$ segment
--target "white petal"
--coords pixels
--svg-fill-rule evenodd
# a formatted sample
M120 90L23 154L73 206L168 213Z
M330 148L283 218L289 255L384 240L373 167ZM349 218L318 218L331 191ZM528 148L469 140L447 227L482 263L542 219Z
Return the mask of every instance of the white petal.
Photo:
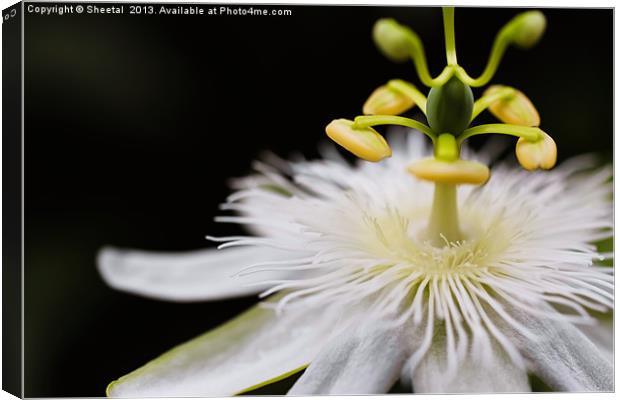
M109 397L146 397L229 396L297 371L309 363L318 352L333 331L339 331L338 314L320 310L308 310L304 313L285 312L279 316L270 308L264 308L259 305L220 327L171 350L131 373L110 384L107 393Z
M537 318L525 312L513 309L510 314L539 336L538 340L534 342L515 332L513 339L531 365L533 372L552 388L559 391L613 391L614 387L613 363L577 328L569 323Z
M433 345L414 372L412 377L413 391L417 393L493 393L530 392L531 390L526 372L515 365L505 353L496 343L493 347L494 351L490 354L486 363L475 362L472 354L468 354L464 359L459 362L456 372L448 373L448 366L446 354L447 349L444 338L439 332L434 338Z
M269 285L246 286L250 283L270 279L279 279L290 274L281 272L264 272L238 277L233 275L243 268L255 263L297 257L292 253L268 248L246 247L236 247L222 250L212 249L178 253L171 253L105 248L100 251L97 259L99 272L108 285L116 289L148 297L174 301L195 301L227 298L260 293Z
M390 328L379 326L366 325L352 331L346 330L327 344L287 394L293 395L330 394L377 394L386 393L398 379L403 365L411 353L412 341L406 325L396 328Z
M609 318L598 320L598 324L594 325L587 325L578 327L599 349L605 357L607 357L611 363L613 359L613 320L610 316Z

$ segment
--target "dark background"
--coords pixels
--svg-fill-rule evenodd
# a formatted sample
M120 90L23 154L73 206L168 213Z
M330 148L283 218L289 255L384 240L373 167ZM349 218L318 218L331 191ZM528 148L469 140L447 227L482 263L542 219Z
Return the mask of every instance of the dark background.
M379 55L370 38L371 26L377 18L390 16L413 27L424 41L432 73L437 74L445 64L440 8L279 6L293 10L293 16L185 16L85 15L41 16L25 14L25 396L103 396L107 383L145 363L164 351L227 320L255 302L254 298L205 303L175 304L145 299L107 289L95 270L95 254L104 245L162 250L187 250L212 246L203 237L239 233L236 226L213 223L213 218L228 192L226 178L249 173L251 160L265 148L286 156L298 150L310 157L316 156L316 144L324 138L324 127L332 118L356 116L369 93L377 86L396 76L419 84L411 64L395 65ZM534 101L542 116L542 127L558 141L560 159L591 150L612 160L612 36L613 12L609 10L579 10L545 9L549 28L538 46L526 52L510 47L493 82L519 87ZM471 75L478 75L484 66L495 32L520 9L458 8L456 14L458 59ZM485 138L474 138L471 143L479 146ZM493 121L486 115L479 123Z

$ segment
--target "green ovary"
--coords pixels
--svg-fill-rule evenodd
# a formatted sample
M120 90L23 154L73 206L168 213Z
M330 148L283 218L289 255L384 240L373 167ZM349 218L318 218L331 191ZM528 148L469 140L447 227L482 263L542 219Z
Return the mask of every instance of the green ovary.
M430 90L426 106L426 110L429 124L433 131L438 134L443 133L450 133L456 136L468 127L471 119L473 108L473 94L470 88L456 77L452 77L447 83L439 87L434 87Z

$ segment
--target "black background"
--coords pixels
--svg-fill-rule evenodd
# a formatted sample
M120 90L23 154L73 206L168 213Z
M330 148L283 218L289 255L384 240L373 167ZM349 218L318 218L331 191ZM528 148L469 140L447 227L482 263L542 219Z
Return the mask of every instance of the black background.
M308 6L278 6L293 10L293 16L183 16L87 15L39 16L25 13L25 370L26 396L102 396L107 383L145 363L167 349L221 323L257 301L253 298L206 303L172 304L116 292L106 287L98 276L94 261L97 250L106 244L155 250L187 250L212 246L203 237L239 233L238 227L213 223L218 204L228 195L227 178L249 173L251 160L266 148L286 157L297 150L310 157L316 156L316 144L324 138L324 126L333 118L359 115L363 101L376 86L396 77L418 82L411 64L393 64L380 55L370 39L371 26L378 17L393 17L413 27L424 41L432 73L437 74L445 64L440 8ZM591 150L612 160L612 11L545 9L549 28L538 46L528 51L509 49L493 82L515 86L527 93L541 112L543 129L553 135L558 143L560 159ZM494 33L519 10L513 9L458 8L456 14L458 60L472 76L484 68ZM477 146L485 139L475 138L471 142ZM486 115L479 123L493 121Z

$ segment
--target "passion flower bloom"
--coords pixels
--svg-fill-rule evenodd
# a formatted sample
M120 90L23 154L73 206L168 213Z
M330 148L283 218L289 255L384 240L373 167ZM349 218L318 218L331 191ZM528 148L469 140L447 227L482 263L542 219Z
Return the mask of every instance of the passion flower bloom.
M256 175L238 180L223 210L234 213L218 220L246 226L250 235L210 239L221 242L220 249L177 255L107 248L100 253L98 266L103 277L112 287L147 296L178 301L218 299L258 293L265 301L236 319L174 349L109 385L109 396L133 397L230 395L245 392L305 370L289 394L374 394L387 392L398 380L416 392L530 392L529 372L553 389L563 391L612 391L611 328L598 326L588 310L605 313L613 308L613 269L600 263L611 255L598 253L596 243L612 236L611 168L596 168L590 158L576 158L551 171L525 171L505 163L487 167L493 160L489 152L472 153L463 142L474 135L497 133L517 136L516 158L525 170L553 169L558 154L554 139L539 128L539 112L522 92L507 86L493 86L475 102L471 87L481 87L490 81L508 44L529 48L539 40L547 23L541 12L531 11L516 16L498 34L484 72L474 80L457 64L453 8L444 8L447 66L435 79L429 75L421 42L414 32L392 20L378 20L372 36L383 53L397 62L412 57L421 81L431 88L427 97L410 83L395 79L373 92L363 108L368 115L331 121L325 129L329 138L365 161L352 165L331 151L322 160L287 162L276 158L256 164ZM386 141L374 125L400 125L416 129ZM416 105L428 119L428 125L406 117L378 113L399 113ZM470 126L475 117L488 108L503 123ZM419 132L432 139L432 149L418 137Z
M299 162L256 163L257 174L234 182L236 190L222 207L239 213L219 220L246 225L253 235L223 238L221 248L185 254L166 254L107 248L99 256L100 273L112 287L141 295L175 301L220 299L260 292L262 297L278 293L234 320L176 348L109 385L109 396L130 397L232 395L282 378L309 366L289 392L295 394L384 394L399 378L412 384L414 392L530 392L527 373L535 374L553 389L561 391L613 391L610 326L598 325L585 308L603 312L613 307L611 268L596 265L606 254L600 254L592 243L610 237L612 220L610 167L593 169L592 160L584 157L566 162L552 171L526 172L505 162L494 167L489 181L481 187L460 186L459 216L466 239L438 248L422 237L433 202L433 184L413 178L407 171L408 164L431 153L418 136L408 135L407 143L395 144L393 156L378 165L362 161L353 166L330 152L328 159ZM484 162L490 161L483 153L471 157Z

